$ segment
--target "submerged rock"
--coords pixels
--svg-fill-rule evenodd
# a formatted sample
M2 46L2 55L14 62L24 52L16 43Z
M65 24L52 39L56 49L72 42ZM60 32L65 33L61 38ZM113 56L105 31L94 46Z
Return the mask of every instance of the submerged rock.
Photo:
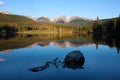
M66 56L64 60L64 65L65 67L75 69L82 68L83 64L84 64L85 60L83 53L79 51L73 51L68 54Z
M84 54L83 56L82 52L78 51L73 51L68 54L66 56L63 62L59 61L58 58L56 58L52 61L48 61L42 66L36 67L29 69L29 70L33 72L44 71L46 69L50 67L50 65L54 65L57 69L59 66L67 67L65 68L78 69L83 69L83 67L82 67L85 61Z

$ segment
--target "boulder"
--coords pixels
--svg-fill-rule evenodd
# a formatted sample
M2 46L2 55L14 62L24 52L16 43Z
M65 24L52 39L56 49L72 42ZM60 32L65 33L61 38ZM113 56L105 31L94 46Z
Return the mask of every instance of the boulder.
M65 67L75 69L82 68L83 64L84 64L85 60L83 53L79 51L73 51L69 53L68 53L65 58L63 64L64 62L64 65Z

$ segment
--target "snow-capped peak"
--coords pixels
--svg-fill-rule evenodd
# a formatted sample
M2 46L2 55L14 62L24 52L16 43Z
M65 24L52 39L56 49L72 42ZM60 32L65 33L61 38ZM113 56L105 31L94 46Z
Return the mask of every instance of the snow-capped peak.
M4 10L5 11L0 11L0 13L5 14L12 14L8 11Z

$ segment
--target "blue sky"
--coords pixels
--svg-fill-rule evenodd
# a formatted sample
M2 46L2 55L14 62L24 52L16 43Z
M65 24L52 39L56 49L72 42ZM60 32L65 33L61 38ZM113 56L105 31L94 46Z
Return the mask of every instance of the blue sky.
M26 15L37 17L44 16L48 16L52 18L57 17L62 15L70 17L73 16L78 16L92 18L96 18L98 16L101 18L108 18L115 17L119 16L120 12L120 0L0 0L0 11L4 10L8 10L10 12L15 14Z

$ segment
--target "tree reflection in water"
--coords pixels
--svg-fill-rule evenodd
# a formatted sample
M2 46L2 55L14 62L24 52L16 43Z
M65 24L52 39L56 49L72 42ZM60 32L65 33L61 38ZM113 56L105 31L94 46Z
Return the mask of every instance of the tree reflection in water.
M110 47L111 48L116 48L119 54L120 50L120 39L119 35L103 34L105 35L95 34L94 33L90 35L86 34L87 35L71 34L72 35L65 34L62 36L61 36L58 34L42 34L38 35L32 34L22 34L8 35L4 36L0 35L0 45L3 45L1 46L0 47L0 51L7 52L13 49L21 48L25 48L30 46L34 46L36 44L43 47L45 46L49 46L49 44L53 43L58 46L63 48L67 46L68 45L74 47L78 47L84 45L89 45L96 44L96 50L99 46L100 45L106 45Z
M51 64L55 66L57 69L60 65L61 66L64 68L77 69L84 69L82 66L84 65L85 59L83 53L79 51L73 51L69 53L68 53L65 58L63 62L62 62L57 58L56 58L52 61L47 61L43 66L37 67L36 67L29 69L30 71L35 72L42 71L50 67Z

